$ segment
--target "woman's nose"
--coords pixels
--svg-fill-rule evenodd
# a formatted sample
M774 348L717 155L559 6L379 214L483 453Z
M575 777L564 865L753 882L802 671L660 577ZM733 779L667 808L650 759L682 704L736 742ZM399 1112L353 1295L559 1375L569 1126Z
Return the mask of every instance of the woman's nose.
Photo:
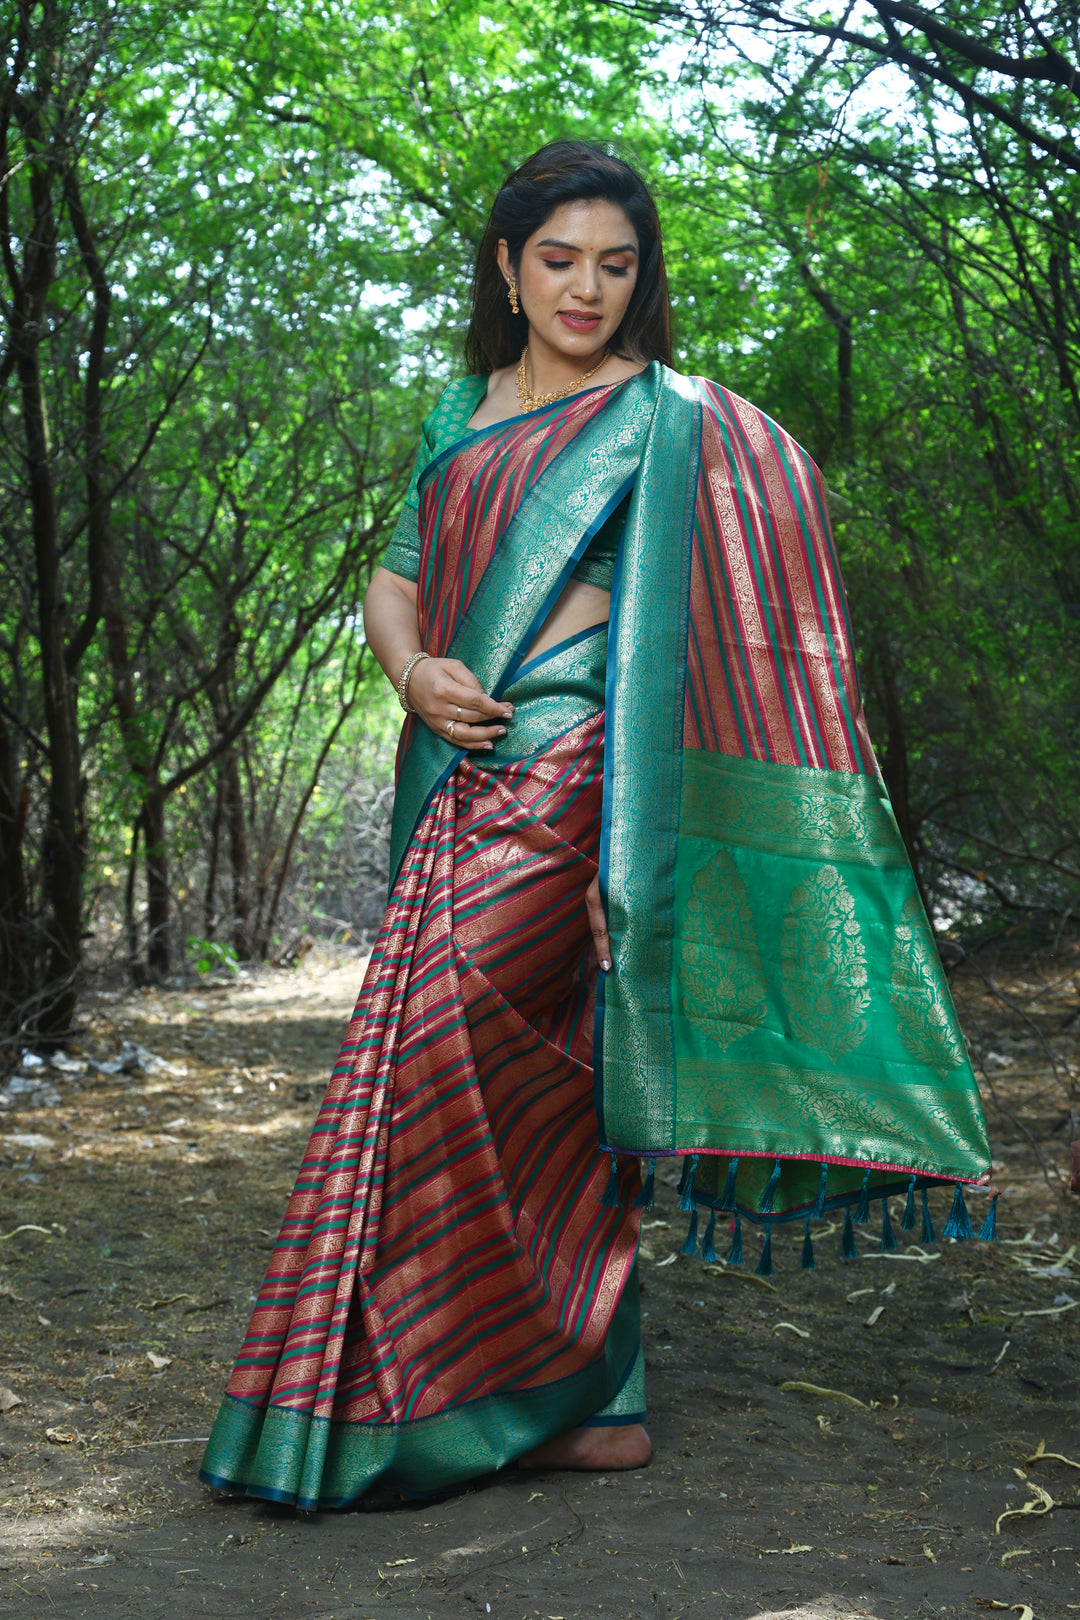
M571 289L572 295L579 298L583 301L595 301L600 295L599 267L585 261L578 264L578 273L574 280L574 284Z

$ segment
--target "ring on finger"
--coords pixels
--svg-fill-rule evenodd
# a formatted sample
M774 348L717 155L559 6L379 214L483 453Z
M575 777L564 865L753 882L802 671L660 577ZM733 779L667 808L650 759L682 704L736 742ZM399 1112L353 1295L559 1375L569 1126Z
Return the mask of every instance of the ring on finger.
M452 740L455 736L456 722L452 720L447 722L446 727L447 734Z
M455 705L456 711L456 716L458 720L461 720L462 710L460 705Z

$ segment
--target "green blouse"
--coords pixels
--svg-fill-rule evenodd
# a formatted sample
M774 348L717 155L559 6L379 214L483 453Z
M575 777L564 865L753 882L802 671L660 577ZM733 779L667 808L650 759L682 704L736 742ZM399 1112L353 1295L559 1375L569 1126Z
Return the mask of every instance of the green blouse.
M425 467L440 454L468 433L467 424L487 392L487 376L470 375L452 381L444 391L435 409L423 422L417 459L396 528L382 560L383 567L415 583L419 576L418 481ZM623 502L596 533L571 577L609 591L612 587L615 559L625 520L627 502Z

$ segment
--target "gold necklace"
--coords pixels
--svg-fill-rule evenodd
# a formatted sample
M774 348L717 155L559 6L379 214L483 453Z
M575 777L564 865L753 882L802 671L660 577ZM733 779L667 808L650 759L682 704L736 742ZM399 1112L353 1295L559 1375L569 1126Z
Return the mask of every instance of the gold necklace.
M527 345L523 351L517 371L517 391L520 404L523 412L529 412L562 399L578 388L597 372L609 356L606 349L599 362L559 390L547 393L533 393L529 390L526 377L526 363L528 352Z

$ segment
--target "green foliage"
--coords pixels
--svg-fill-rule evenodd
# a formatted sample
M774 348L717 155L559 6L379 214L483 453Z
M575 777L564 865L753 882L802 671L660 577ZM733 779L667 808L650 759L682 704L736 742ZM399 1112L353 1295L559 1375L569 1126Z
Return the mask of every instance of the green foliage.
M346 936L373 924L360 893L376 893L395 709L359 630L362 592L395 518L420 420L459 361L475 246L498 179L544 140L570 135L615 141L652 178L665 222L679 361L755 399L797 435L823 465L832 493L874 737L902 827L937 915L968 931L1021 915L1063 920L1080 884L1077 652L1080 320L1074 262L1080 176L1063 137L1054 158L1041 137L1068 128L1068 77L1015 77L963 55L967 39L1015 62L1043 51L1021 16L974 0L951 0L942 17L956 35L927 42L914 7L902 26L907 66L881 54L888 27L871 3L858 26L797 3L782 26L764 0L711 9L528 0L510 10L409 0L393 14L350 0L240 7L228 0L69 0L1 23L6 297L0 375L0 911L8 1017L56 1005L55 985L74 981L81 927L115 920L132 973L168 973L172 934L260 957L307 922ZM1075 50L1067 18L1048 6L1039 21L1051 55ZM36 396L50 440L37 484L28 449ZM51 510L54 595L43 594L42 537Z

